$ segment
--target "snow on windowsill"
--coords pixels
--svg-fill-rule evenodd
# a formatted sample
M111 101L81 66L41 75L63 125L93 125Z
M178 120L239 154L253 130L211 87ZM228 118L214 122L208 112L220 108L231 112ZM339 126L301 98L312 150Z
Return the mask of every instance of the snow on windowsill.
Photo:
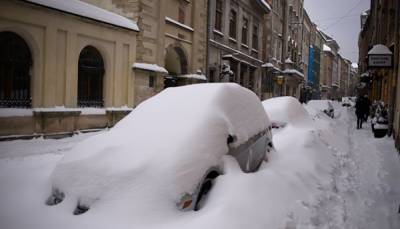
M235 38L229 37L229 41L231 41L237 43L237 40Z
M195 30L192 27L188 26L177 21L169 17L165 17L165 19L166 21L176 25L180 27L193 32Z
M221 36L225 36L224 35L221 31L214 29L213 32Z
M220 46L229 50L235 53L239 53L239 54L244 56L250 59L259 63L263 63L262 61L249 55L231 47L216 41L212 39L210 39L210 42L216 45ZM235 39L234 41L236 41Z

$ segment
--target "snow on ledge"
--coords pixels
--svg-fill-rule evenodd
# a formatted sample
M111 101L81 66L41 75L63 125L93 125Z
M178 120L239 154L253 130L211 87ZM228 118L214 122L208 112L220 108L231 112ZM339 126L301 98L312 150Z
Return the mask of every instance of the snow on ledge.
M134 63L132 67L138 69L146 70L156 72L164 73L168 74L168 71L163 67L159 66L155 64L141 63Z
M28 2L38 5L57 10L79 16L91 19L112 25L135 31L139 31L139 29L136 22L117 14L111 12L88 3L82 2L78 0L25 0Z
M272 68L275 66L271 63L266 63L261 66L263 67Z
M201 74L186 74L182 75L178 75L177 77L183 78L196 79L202 80L206 81L207 79L205 75Z
M195 30L192 27L188 26L177 21L169 17L165 17L165 19L166 21L176 25L180 27L193 32Z
M288 74L296 74L304 78L304 74L295 69L286 69L282 72Z
M270 12L272 9L270 5L264 0L258 0L258 1L264 9L268 12Z
M44 108L0 108L0 117L26 117L33 116L34 112L80 112L81 115L105 115L107 111L131 111L134 109L126 106L118 107L97 108L93 107L77 108L67 108L63 106L54 106L56 107Z

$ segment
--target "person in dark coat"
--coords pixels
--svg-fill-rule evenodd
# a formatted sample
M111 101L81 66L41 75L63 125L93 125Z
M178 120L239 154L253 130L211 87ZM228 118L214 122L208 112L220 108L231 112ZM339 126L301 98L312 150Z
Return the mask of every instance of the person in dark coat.
M363 103L363 121L365 122L367 121L369 116L371 103L367 95L364 95L364 98L362 99Z
M356 109L355 114L356 112L357 120L357 129L361 129L364 117L365 111L364 98L360 96L360 97L357 98L355 107Z

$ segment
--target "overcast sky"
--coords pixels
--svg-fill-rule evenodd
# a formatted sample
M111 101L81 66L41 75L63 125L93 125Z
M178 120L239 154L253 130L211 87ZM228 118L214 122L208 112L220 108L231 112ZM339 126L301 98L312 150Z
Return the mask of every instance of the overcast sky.
M338 43L341 48L340 51L341 55L353 62L358 62L358 37L360 30L360 14L370 8L370 0L304 0L304 6L306 9L308 14L313 22L323 31L334 38Z

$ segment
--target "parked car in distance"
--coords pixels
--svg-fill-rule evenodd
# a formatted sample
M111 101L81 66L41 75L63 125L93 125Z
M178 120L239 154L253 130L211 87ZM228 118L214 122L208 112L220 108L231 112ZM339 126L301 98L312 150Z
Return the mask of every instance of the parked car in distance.
M331 101L329 100L310 100L307 104L315 109L322 111L328 116L332 118L334 118L334 108Z
M114 127L108 131L85 140L65 154L54 170L51 178L52 190L46 204L50 206L57 205L65 201L72 201L75 208L72 213L76 215L82 214L98 205L103 199L133 192L132 198L132 206L157 206L161 204L174 205L181 211L200 210L206 202L206 197L219 176L224 174L224 158L229 155L236 159L238 165L244 173L256 172L273 148L271 130L271 124L265 111L257 96L251 91L236 84L227 83L201 84L167 89L142 103Z

